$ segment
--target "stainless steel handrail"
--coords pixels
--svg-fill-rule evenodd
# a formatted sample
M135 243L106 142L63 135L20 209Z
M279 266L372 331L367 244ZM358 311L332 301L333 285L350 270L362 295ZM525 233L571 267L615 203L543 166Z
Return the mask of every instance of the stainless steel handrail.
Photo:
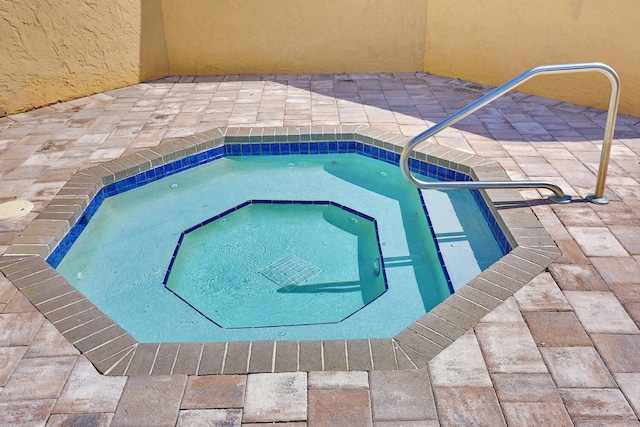
M410 154L416 147L445 129L461 120L537 75L560 74L596 71L602 73L610 80L611 92L595 191L587 197L592 203L605 204L610 201L604 194L604 190L620 94L620 80L616 72L608 64L594 63L565 64L535 67L525 72L495 89L448 118L442 121L416 136L403 148L400 159L401 170L406 179L419 188L444 190L457 189L521 188L545 188L550 190L555 194L549 198L560 203L566 203L571 200L570 196L566 196L560 187L550 182L542 181L521 181L429 182L417 179L410 171L409 162Z

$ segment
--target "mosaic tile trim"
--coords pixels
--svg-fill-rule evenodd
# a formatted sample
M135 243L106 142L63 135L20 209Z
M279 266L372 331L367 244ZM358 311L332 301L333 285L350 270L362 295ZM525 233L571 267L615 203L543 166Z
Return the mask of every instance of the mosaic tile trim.
M270 372L336 370L413 369L424 367L435 356L560 256L561 252L518 192L514 190L479 190L473 195L504 235L503 246L511 251L435 308L391 339L311 341L283 341L192 343L139 343L90 303L45 261L78 223L82 227L84 213L93 213L108 194L105 187L123 180L133 186L132 177L153 170L145 179L158 179L156 167L170 173L195 161L183 159L196 155L196 162L225 153L225 145L258 143L262 153L262 145L278 142L346 142L362 143L362 151L380 157L382 149L385 161L395 162L409 138L366 126L346 125L285 128L221 128L183 138L164 139L160 145L76 173L44 210L16 239L0 259L0 270L46 317L70 341L105 375L160 375L172 374L201 375ZM413 153L411 167L414 171L425 167L447 179L509 180L505 172L496 162L434 144L425 144Z
M505 255L511 251L513 247L511 242L496 219L496 217L488 205L480 190L470 190L470 191L484 218L491 230L495 239L498 244L503 255Z
M453 285L441 251L441 247L436 235L430 215L422 194L420 192L420 199L422 206L429 228L431 235L433 239L436 244L436 250L438 258L450 292L453 295L454 291Z
M400 155L396 153L361 142L352 141L330 142L294 142L265 144L248 142L242 143L232 143L188 156L109 184L99 190L98 194L94 197L82 216L63 240L46 259L55 269L68 251L105 198L119 194L186 170L202 165L226 156L266 156L296 154L313 154L356 153L395 165L399 165ZM465 173L415 159L410 159L409 165L412 172L441 181L470 181L471 177ZM503 253L508 253L512 247L481 194L475 189L473 194Z
M105 187L105 195L109 197L144 185L194 167L228 156L270 156L299 154L303 155L326 154L345 154L356 153L395 165L399 165L400 155L386 150L376 148L364 143L351 141L343 142L319 143L306 143L240 144L226 144L222 147L186 157L110 184ZM409 165L412 172L441 181L472 181L471 177L464 173L414 159L410 159ZM325 149L305 150L300 149L300 146L317 146L325 144Z

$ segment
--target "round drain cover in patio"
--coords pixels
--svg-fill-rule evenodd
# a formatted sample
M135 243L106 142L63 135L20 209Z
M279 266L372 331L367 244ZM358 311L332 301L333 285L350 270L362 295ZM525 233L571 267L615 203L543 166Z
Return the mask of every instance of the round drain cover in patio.
M8 220L18 218L23 216L29 213L33 208L33 203L29 201L25 200L15 200L0 204L0 221Z

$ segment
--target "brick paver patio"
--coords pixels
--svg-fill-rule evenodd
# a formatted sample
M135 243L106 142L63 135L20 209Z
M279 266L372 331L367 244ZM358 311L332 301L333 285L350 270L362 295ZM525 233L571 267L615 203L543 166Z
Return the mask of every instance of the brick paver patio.
M640 144L640 118L619 115L605 193L612 202L597 206L582 199L594 189L605 117L601 111L513 92L437 136L436 143L497 160L512 179L551 180L575 198L569 205L548 204L545 189L520 191L562 252L562 256L474 326L420 370L345 371L319 366L306 372L189 376L156 362L168 375L101 376L86 358L80 354L10 281L0 275L0 425L41 426L241 426L276 425L285 426L531 426L640 426ZM187 135L225 126L256 127L364 124L411 137L481 96L488 88L466 82L421 74L244 76L167 78L0 118L0 202L16 198L32 200L35 210L23 218L0 222L0 248L3 253L77 170L160 144L162 138ZM147 357L156 357L150 346Z

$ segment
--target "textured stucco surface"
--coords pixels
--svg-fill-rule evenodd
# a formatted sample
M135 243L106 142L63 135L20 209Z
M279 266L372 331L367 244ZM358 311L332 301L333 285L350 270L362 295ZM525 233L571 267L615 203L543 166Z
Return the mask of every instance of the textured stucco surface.
M171 75L181 75L283 73L341 73L418 71L422 66L422 61L426 14L426 2L422 0L226 0L191 0L186 8L183 0L163 0L164 21Z
M11 113L27 110L39 106L133 84L149 79L166 75L168 70L161 18L161 0L121 0L99 1L46 0L32 1L7 0L0 2L0 69L0 107Z
M621 0L613 4L596 0L538 0L531 2L472 0L322 0L121 0L101 1L43 0L37 1L1 0L0 13L0 108L9 114L170 75L192 75L407 72L420 71L497 86L534 66L561 63L599 61L614 67L623 81L620 112L640 116L640 47L637 28L640 16L637 0ZM605 108L609 97L608 79L598 74L537 77L518 90L583 105Z
M640 67L640 49L638 28L640 9L636 0L622 0L614 2L605 2L597 0L539 0L533 1L489 0L429 0L426 31L424 72L494 85L499 85L532 67L552 64L596 61L605 63L615 69L620 76L622 84L620 111L627 114L640 115L640 82L638 78ZM607 108L610 88L607 78L596 73L576 75L548 76L534 79L517 90L579 104Z

